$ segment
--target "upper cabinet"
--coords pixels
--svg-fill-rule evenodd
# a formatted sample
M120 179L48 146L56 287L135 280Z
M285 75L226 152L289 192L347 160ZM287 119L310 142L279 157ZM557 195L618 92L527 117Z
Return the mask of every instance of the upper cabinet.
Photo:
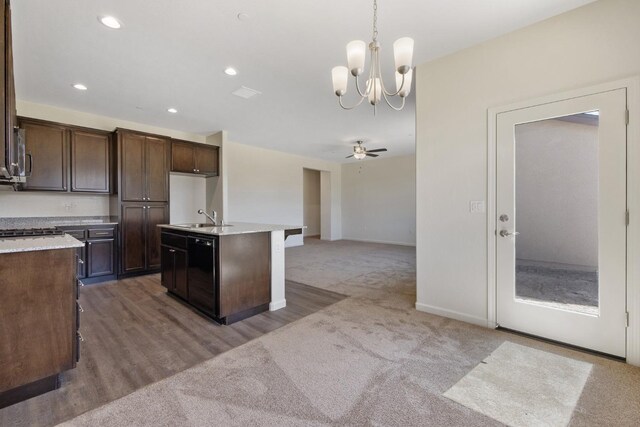
M32 174L28 179L24 189L35 191L63 191L97 193L110 193L112 189L112 137L110 132L82 128L34 119L20 118L20 126L25 130L25 149L32 159Z
M187 141L172 140L171 147L171 171L175 172L204 175L207 176L218 176L219 149L217 146L195 143Z
M90 132L82 130L72 130L70 139L71 151L71 191L82 192L109 193L111 188L111 173L112 169L111 162L112 138L111 133L105 132Z
M9 0L2 0L3 17L0 20L0 45L4 55L3 65L0 69L0 90L3 102L0 102L0 159L11 159L11 146L10 142L14 137L13 130L17 123L16 112L15 90L13 68L12 40L11 13L10 4ZM10 166L1 163L0 167Z
M25 150L31 157L33 161L32 168L32 173L25 186L27 190L50 191L67 191L68 187L67 183L68 173L68 129L64 126L51 123L21 119L21 127L25 132Z
M117 133L119 160L119 171L120 195L122 201L148 201L167 202L169 194L169 164L170 142L165 138L119 129Z

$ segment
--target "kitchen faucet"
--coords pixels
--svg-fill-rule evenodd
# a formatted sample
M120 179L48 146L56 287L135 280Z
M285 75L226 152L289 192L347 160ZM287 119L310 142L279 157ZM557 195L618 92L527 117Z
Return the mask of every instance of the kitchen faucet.
M213 224L215 227L217 224L217 214L215 210L212 211L212 215L214 216L211 216L205 212L201 209L199 209L198 212L198 214L202 214L206 216Z

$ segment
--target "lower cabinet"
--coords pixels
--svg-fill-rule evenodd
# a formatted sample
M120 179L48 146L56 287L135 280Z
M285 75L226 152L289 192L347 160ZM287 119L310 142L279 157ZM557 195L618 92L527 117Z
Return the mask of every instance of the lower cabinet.
M161 278L163 286L172 292L184 299L188 299L187 274L188 269L187 258L187 251L182 249L176 248L170 246L162 245L161 253L162 259Z
M0 254L0 301L9 303L0 303L0 379L0 409L31 397L55 389L60 385L59 374L76 366L79 353L78 345L79 307L77 303L76 260L74 248Z
M73 237L85 243L85 246L77 249L76 256L78 260L77 269L77 277L87 284L95 283L115 279L117 271L116 266L116 262L117 258L116 253L116 226L112 225L92 225L90 226L71 226L57 227Z

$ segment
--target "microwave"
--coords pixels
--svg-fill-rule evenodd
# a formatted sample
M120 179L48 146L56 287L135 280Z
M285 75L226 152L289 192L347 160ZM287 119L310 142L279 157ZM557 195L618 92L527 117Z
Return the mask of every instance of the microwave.
M13 137L5 142L4 153L0 153L0 184L13 185L18 188L22 185L31 174L32 168L32 159L30 154L26 153L25 142L25 130L15 127L13 133Z

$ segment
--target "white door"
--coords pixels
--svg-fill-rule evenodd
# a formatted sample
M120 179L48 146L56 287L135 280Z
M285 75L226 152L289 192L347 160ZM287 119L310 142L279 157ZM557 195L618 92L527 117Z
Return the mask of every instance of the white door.
M497 307L496 318L499 326L621 357L626 354L626 89L620 89L506 112L497 115L496 236Z

